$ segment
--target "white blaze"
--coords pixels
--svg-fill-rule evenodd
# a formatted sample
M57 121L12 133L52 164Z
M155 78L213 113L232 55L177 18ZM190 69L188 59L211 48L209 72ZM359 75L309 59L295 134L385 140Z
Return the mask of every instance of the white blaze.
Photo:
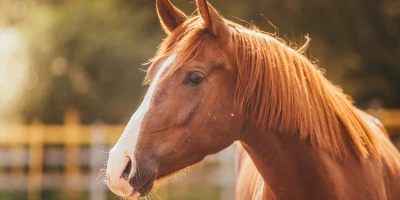
M140 132L142 122L144 117L148 111L150 106L151 100L156 86L163 72L175 59L177 55L172 55L166 59L162 65L159 69L154 79L150 85L146 94L141 104L137 110L133 115L130 120L117 143L110 151L107 169L107 173L109 177L111 183L110 187L115 186L114 189L120 189L125 190L132 189L128 182L122 180L120 177L127 164L129 160L128 157L132 160L132 166L131 173L129 177L133 177L136 171L136 161L134 156L134 152L137 144L137 140ZM123 194L125 191L114 191L114 192ZM123 186L118 184L125 182Z

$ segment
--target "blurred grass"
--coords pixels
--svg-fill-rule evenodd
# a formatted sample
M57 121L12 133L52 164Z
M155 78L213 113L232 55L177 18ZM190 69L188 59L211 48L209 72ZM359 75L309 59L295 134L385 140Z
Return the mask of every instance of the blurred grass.
M204 185L193 187L182 187L182 185L178 185L180 186L172 186L168 188L168 200L180 200L187 199L196 200L213 199L217 199L220 195L219 188L211 186ZM156 199L158 198L153 198Z
M194 200L200 200L209 199L207 200L217 199L220 195L219 189L215 187L204 185L193 187L171 186L167 188L162 189L154 194L150 199L158 200L156 199L181 200L187 199ZM67 194L66 190L42 190L42 199L57 200L73 200ZM24 200L28 199L27 191L0 191L0 200ZM89 191L77 191L75 199L80 200L90 199ZM120 200L121 198L112 193L113 192L107 191L107 200ZM163 195L158 194L163 192Z
M7 191L0 191L0 200L23 200L27 199L27 191L11 191L13 192Z

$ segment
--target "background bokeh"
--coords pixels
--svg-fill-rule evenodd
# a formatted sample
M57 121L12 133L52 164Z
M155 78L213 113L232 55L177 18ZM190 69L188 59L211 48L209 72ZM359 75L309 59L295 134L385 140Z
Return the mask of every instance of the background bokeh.
M40 0L2 0L0 4L0 104L4 120L14 120L29 122L36 118L40 118L46 123L61 123L65 109L72 106L78 109L83 123L91 123L97 119L109 123L118 123L126 121L135 109L146 87L142 87L141 83L145 73L139 69L146 68L141 65L154 55L157 46L165 36L160 27L155 9L155 0ZM243 0L220 1L210 1L226 18L242 24L252 23L269 32L275 32L289 42L301 45L304 41L304 35L308 34L313 39L308 54L317 59L321 67L326 69L328 78L343 87L345 92L351 95L360 107L367 107L372 99L379 99L385 107L400 107L400 2L393 0L377 0L373 1L349 0ZM196 7L193 1L176 0L172 2L188 14L194 13Z
M147 87L141 85L146 68L143 64L155 54L157 46L166 36L159 23L155 9L155 0L0 0L0 123L5 124L32 124L35 120L45 124L64 124L67 111L72 109L78 114L80 125L89 125L96 122L110 125L126 123L137 107ZM400 0L376 0L372 1L352 0L209 0L225 18L244 25L255 24L262 30L277 34L295 47L304 43L304 37L307 33L312 39L307 55L326 70L326 76L335 83L341 85L346 93L354 98L356 105L364 109L371 108L400 108ZM195 14L196 7L193 0L172 0L174 4L188 14ZM15 192L0 192L0 199L15 199ZM43 198L52 199L54 194L42 193ZM188 194L176 198L187 199L196 198ZM212 189L206 191L213 193L219 193ZM20 193L20 199L28 198ZM82 200L88 197L75 197Z

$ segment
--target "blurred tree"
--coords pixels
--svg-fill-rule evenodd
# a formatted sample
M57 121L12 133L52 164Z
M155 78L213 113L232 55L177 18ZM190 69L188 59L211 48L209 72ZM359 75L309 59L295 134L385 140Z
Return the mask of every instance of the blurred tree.
M139 70L142 63L153 54L160 40L151 40L142 38L161 38L162 33L148 23L154 18L149 10L142 7L128 7L122 2L110 1L66 1L61 4L59 0L56 4L39 4L31 18L27 19L23 28L27 31L26 35L31 43L32 55L32 64L39 75L40 83L37 87L26 93L29 97L25 103L22 111L28 120L38 116L48 123L61 123L63 112L67 107L77 107L81 114L83 122L91 122L99 118L111 123L115 123L127 118L134 111L143 92L144 87L141 87L141 82L145 73Z
M300 43L302 34L309 33L313 40L311 44L312 55L320 60L319 66L327 69L327 76L336 83L342 85L345 91L353 96L359 106L365 107L372 98L380 98L387 107L400 107L400 1L390 0L365 1L359 0L283 0L252 0L251 4L244 1L236 1L235 9L246 8L246 12L239 18L255 20L262 29L274 32L275 28L266 23L261 13L279 28L281 34L283 33L292 41ZM241 13L232 11L222 11L222 13ZM219 8L224 8L222 1Z
M60 123L64 109L71 106L78 108L84 122L89 123L97 119L111 123L115 123L128 120L140 101L145 89L140 84L145 74L139 70L144 62L154 54L157 46L165 36L160 27L155 9L155 0L89 0L81 1L73 0L19 1L12 2L28 2L25 15L18 15L2 7L0 11L7 10L2 14L8 23L19 28L30 45L31 68L38 76L38 84L34 87L26 89L24 98L20 106L20 113L28 121L38 116L48 123ZM240 0L223 1L209 0L226 18L244 24L238 18L246 20L269 32L277 32L278 36L286 38L289 42L301 44L303 40L303 35L308 33L313 39L308 53L319 59L319 65L327 70L328 78L341 85L347 93L353 96L359 106L366 106L371 99L380 98L386 107L400 107L400 2L395 0L378 0L374 1L348 0ZM195 5L185 0L171 0L188 14L194 13ZM273 23L279 30L272 26L269 21Z

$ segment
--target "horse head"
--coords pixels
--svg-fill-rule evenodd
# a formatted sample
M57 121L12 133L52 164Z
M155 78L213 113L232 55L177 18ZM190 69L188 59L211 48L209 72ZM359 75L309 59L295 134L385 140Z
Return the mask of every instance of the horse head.
M162 44L149 69L147 76L150 86L141 104L130 120L116 145L110 150L107 168L108 185L113 192L123 197L135 199L135 198L147 196L153 187L155 182L201 161L205 156L219 152L230 145L239 138L244 117L234 104L235 90L237 79L237 66L231 41L230 29L227 23L206 0L197 0L199 16L189 18L167 0L157 0L157 12L162 25L168 36Z

